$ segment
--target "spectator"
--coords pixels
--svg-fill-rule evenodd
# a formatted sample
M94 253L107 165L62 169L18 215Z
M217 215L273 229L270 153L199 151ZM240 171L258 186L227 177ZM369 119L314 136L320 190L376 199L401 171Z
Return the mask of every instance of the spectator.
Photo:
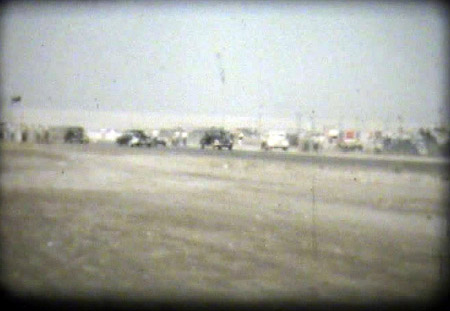
M238 144L241 145L242 145L243 137L244 139L244 134L241 132L240 131L238 138Z
M188 133L185 131L183 131L181 135L182 137L183 146L187 146L187 141Z

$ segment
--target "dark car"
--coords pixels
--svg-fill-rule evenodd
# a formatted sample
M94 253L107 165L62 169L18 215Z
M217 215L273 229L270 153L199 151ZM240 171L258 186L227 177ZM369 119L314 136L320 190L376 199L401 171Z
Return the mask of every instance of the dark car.
M222 129L212 129L207 131L206 131L200 141L201 148L204 149L206 145L207 146L212 146L212 148L222 149L223 148L227 148L232 151L233 145L233 137L231 133Z
M148 146L148 147L152 146L152 139L146 135L145 135L144 131L140 130L127 130L129 131L125 131L122 135L117 138L116 142L120 145L127 145L131 147L140 146Z
M409 154L416 155L420 154L420 153L417 146L409 139L398 139L386 138L383 142L383 150L385 153L398 154Z
M167 145L167 141L163 138L158 136L156 137L151 138L151 141L150 146L156 146L154 147L161 146L166 147Z
M67 143L78 143L83 144L88 143L88 139L85 134L84 128L82 127L68 127L66 132L64 136L64 142Z
M171 130L169 129L162 129L157 131L157 132L158 133L153 136L154 142L156 146L158 145L163 146L165 147L170 145L171 143L171 138L173 134Z

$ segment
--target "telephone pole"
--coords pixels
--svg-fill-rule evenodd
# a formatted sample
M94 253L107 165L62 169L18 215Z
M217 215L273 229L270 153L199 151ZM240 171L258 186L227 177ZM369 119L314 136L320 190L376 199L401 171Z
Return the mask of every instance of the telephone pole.
M403 117L399 114L398 113L397 119L399 123L399 129L398 127L399 136L402 137L403 135Z
M316 128L315 127L315 110L312 110L311 117L311 128L313 132L314 132Z
M262 132L262 111L264 107L264 104L262 103L259 104L258 115L258 130L261 135Z
M296 116L297 130L300 134L301 128L301 121L302 115L300 111L299 110L296 114Z

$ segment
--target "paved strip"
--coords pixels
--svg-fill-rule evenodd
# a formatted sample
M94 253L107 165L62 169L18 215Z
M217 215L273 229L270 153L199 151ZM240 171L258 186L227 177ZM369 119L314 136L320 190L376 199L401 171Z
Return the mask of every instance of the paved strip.
M305 153L293 151L284 152L279 150L266 152L258 150L243 150L235 149L231 151L227 150L200 149L190 145L186 148L147 148L143 147L133 148L105 143L96 143L85 145L40 145L51 150L55 150L79 151L91 153L104 153L118 156L128 154L188 155L198 157L238 158L271 161L292 162L303 163L309 165L317 165L323 167L346 167L352 169L367 169L386 170L398 172L413 172L440 175L444 178L448 178L449 164L449 159L443 158L436 158L405 156L396 156L357 154L321 154Z

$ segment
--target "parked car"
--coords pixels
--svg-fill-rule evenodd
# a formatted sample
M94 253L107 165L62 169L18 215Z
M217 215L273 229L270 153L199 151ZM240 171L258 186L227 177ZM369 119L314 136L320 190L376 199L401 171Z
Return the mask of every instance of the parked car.
M150 146L154 147L161 146L166 147L168 144L167 140L163 137L155 136L157 137L152 137L151 140Z
M154 129L152 132L151 137L153 141L153 146L163 146L165 147L170 145L171 141L171 136L172 134L170 130L166 129Z
M69 127L66 134L64 138L66 143L77 143L84 144L89 142L87 135L86 135L83 127Z
M122 135L117 138L116 142L120 145L127 145L131 147L140 146L144 146L151 147L153 144L153 140L152 138L145 135L144 131L140 130L126 130Z
M261 149L267 150L271 149L280 148L286 151L289 147L289 143L286 132L282 131L270 131L262 137Z
M211 129L207 131L206 131L200 141L201 148L204 149L206 145L207 146L212 146L213 149L216 148L220 150L223 148L227 148L232 151L233 145L233 137L231 133L222 129Z
M407 138L394 138L396 139L389 138L385 138L383 142L383 151L384 153L393 154L405 154L418 155L424 150L419 150L417 146L413 143L411 139Z

